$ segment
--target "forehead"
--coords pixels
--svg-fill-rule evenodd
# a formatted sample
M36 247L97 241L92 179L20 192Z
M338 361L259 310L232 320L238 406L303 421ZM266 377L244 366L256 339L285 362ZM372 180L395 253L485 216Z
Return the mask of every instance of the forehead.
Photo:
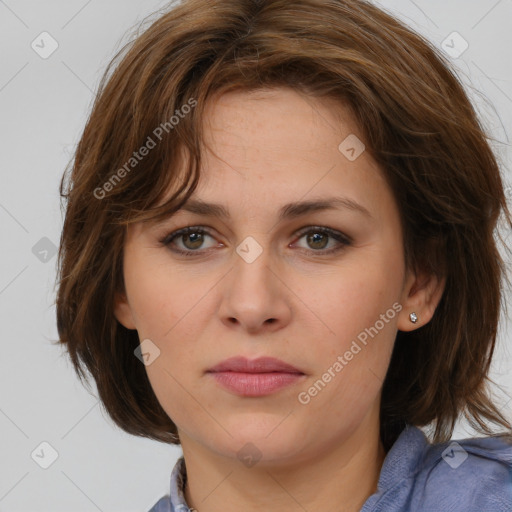
M327 131L331 133L333 138L337 139L344 133L361 135L349 105L329 97L314 97L286 87L278 87L251 91L235 91L214 94L206 101L203 123L203 128L206 140L215 139L219 142L229 136L242 139L243 132L261 142L267 142L264 149L269 150L284 143L289 147L296 147L303 152L315 147L320 143L331 144L331 137L326 138ZM274 137L279 131L279 141Z
M203 134L206 147L203 153L203 171L196 195L213 200L212 194L219 198L236 189L238 196L250 201L259 192L263 193L265 201L269 198L285 203L312 196L346 192L360 197L366 188L366 196L387 186L382 172L366 149L363 136L349 108L341 103L329 98L314 98L287 88L278 88L269 90L240 91L214 96L207 104L203 121Z

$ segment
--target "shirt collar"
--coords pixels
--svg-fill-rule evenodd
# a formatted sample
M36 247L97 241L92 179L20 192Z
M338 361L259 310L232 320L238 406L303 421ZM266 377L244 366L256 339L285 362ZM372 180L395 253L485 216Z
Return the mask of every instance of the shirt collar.
M188 512L189 508L184 497L184 488L186 480L186 470L184 458L182 455L178 459L171 473L170 492L170 501L172 506L172 510L178 512Z
M383 491L395 484L413 476L423 469L423 464L424 456L430 444L422 430L415 426L411 425L406 425L388 452L383 463L380 474L378 484L378 490Z

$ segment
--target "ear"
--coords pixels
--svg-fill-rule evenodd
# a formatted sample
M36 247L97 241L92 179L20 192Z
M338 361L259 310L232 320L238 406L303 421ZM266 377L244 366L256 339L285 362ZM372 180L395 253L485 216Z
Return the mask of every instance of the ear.
M424 272L418 273L409 271L406 277L405 284L403 290L401 304L403 308L398 316L397 327L400 331L412 331L427 324L432 318L444 292L446 281L445 277L440 279L434 275ZM417 316L419 320L415 323L411 322L410 315L413 311Z
M119 323L121 323L125 328L130 329L136 329L134 318L132 311L125 294L120 293L116 292L114 300L114 314Z

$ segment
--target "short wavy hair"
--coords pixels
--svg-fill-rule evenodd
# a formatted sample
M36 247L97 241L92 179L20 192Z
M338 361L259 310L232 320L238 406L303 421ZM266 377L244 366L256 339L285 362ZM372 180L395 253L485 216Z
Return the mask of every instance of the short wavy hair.
M430 42L381 9L364 0L186 0L159 15L115 55L102 76L92 110L73 157L61 178L60 195L67 202L58 256L58 287L56 311L59 342L65 345L79 379L92 375L102 402L112 420L127 433L179 445L176 426L158 402L143 366L134 353L140 342L137 331L124 328L114 317L114 296L125 293L122 268L125 231L130 223L162 219L180 208L196 188L199 179L205 102L215 94L286 86L314 98L331 97L350 109L363 134L366 148L381 168L398 204L404 237L404 258L407 269L422 269L447 280L444 292L431 322L413 331L398 332L382 392L380 416L381 439L388 450L406 423L421 426L434 425L433 442L447 441L462 413L477 430L492 434L487 421L512 429L490 396L488 373L496 342L500 308L505 302L506 267L494 236L502 213L508 230L512 225L497 157L490 148L489 138L450 63ZM151 139L156 145L129 170L125 163ZM173 196L161 204L170 189Z

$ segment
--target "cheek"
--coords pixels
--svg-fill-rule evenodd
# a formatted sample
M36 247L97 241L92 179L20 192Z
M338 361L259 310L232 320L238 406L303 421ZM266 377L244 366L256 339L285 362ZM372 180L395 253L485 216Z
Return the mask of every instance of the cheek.
M317 401L317 405L338 409L343 408L349 405L358 408L364 408L377 394L386 374L396 334L396 323L401 306L397 301L399 291L400 264L381 253L382 257L378 259L376 251L368 251L365 255L361 254L353 264L348 264L330 279L325 279L323 288L316 290L314 299L321 323L321 328L324 335L316 337L316 376L323 382L328 382L329 391L320 393L325 396Z
M177 277L176 270L165 264L154 262L137 268L131 267L132 273L127 275L126 285L132 311L135 315L139 341L149 339L157 347L152 349L159 355L145 368L152 387L158 399L169 415L168 405L172 404L173 414L181 414L180 410L188 390L194 395L194 386L203 369L198 365L198 361L204 360L195 341L200 339L201 323L196 319L209 317L203 309L207 301L201 299L210 285L211 278L202 285L196 280L193 285L182 275Z
M367 258L361 256L356 264L346 266L336 274L325 278L322 287L310 288L308 292L308 305L313 303L312 310L319 313L318 317L322 320L325 339L337 339L340 348L367 328L374 325L377 320L391 308L399 296L398 277L397 273L398 265L392 266L387 262L382 260ZM396 316L393 309L389 315L391 324L395 323Z
M314 359L314 374L302 391L307 394L302 399L311 401L303 411L320 411L320 418L339 417L354 425L358 423L376 400L382 387L388 367L396 335L396 325L397 311L391 306L400 307L396 302L383 301L380 294L365 300L348 302L343 309L336 307L331 310L327 319L334 334L318 338Z
M136 317L136 322L140 337L160 339L163 343L166 339L171 339L184 323L190 322L190 317L200 315L202 299L205 293L212 285L213 278L191 279L184 272L180 273L165 261L165 254L157 258L139 264L135 261L131 268L132 272L127 274L126 285L127 293L130 298L130 305Z

